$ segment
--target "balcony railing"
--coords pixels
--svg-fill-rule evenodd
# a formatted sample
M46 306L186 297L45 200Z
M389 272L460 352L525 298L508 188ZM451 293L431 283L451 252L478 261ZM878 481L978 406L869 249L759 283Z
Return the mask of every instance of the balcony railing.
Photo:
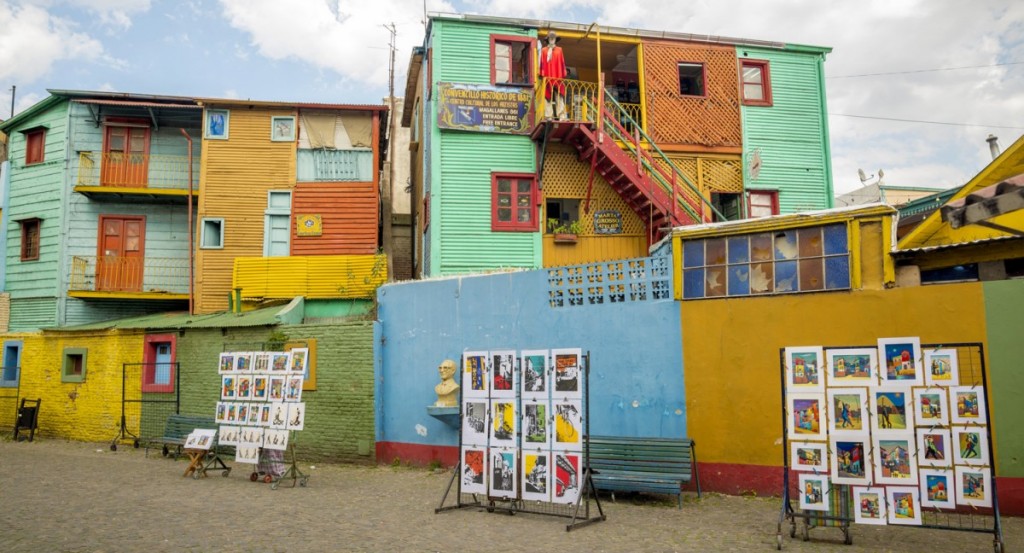
M76 185L127 188L150 188L180 190L187 190L189 186L188 156L130 154L88 151L79 153L77 178ZM198 159L194 157L192 175L194 188L198 188L199 164Z
M595 114L592 106L597 105L598 91L598 83L567 79L552 79L544 77L540 79L535 98L535 114L538 123L545 118L545 90L550 87L553 93L560 93L563 89L566 113L565 119L572 121L578 121L595 122ZM634 122L642 122L641 104L635 103L622 103L617 104L631 117ZM606 109L613 109L610 99L606 99Z
M69 292L144 293L156 295L165 294L188 294L188 258L170 258L106 256L73 256L69 284Z
M297 181L302 182L333 182L352 181L367 182L372 180L373 174L373 152L369 150L338 150L316 149L299 149L297 160Z
M299 296L315 299L343 298L348 299L373 298L377 288L387 281L387 264L385 255L335 255L331 256L297 256L285 257L235 258L233 282L233 288L242 288L241 297L246 300L289 299Z

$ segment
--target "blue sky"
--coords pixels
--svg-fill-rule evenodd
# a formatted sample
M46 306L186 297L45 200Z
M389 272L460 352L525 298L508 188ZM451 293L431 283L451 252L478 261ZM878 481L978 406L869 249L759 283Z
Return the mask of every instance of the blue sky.
M819 0L700 0L684 3L673 0L563 0L556 4L539 0L377 0L357 2L325 0L0 0L0 119L9 117L10 86L17 85L16 112L46 97L46 89L107 90L138 93L344 103L380 103L387 94L388 32L383 25L394 22L397 30L396 89L401 94L411 47L422 42L424 6L430 11L459 12L611 25L829 46L834 49L825 64L835 189L840 193L860 186L857 167L871 175L884 168L888 185L950 187L969 180L990 161L985 136L995 134L1004 148L1024 134L1024 3L1007 0L860 0L856 2L823 2Z

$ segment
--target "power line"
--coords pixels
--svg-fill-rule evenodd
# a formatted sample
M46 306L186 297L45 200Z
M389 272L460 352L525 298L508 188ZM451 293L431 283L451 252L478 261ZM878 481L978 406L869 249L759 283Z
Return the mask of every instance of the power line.
M848 117L855 118L880 120L901 122L916 123L931 124L952 126L973 127L993 128L1000 129L1009 129L1024 130L1024 127L1014 126L991 125L947 122L907 119L883 117L860 115L829 112L829 115Z
M833 76L825 77L828 79L836 79L875 76L910 74L932 72L972 69L984 68L1024 64L1024 62L1019 62L1015 61L1011 62L984 65L968 66L914 70L887 72Z

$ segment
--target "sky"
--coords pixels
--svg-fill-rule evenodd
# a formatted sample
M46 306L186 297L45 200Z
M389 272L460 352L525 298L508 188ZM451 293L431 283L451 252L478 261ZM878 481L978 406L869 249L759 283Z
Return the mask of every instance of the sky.
M562 0L556 3L538 0L57 0L0 0L0 119L10 117L11 89L16 86L15 114L48 96L46 89L97 90L151 94L312 102L378 104L388 95L390 27L394 23L396 48L395 91L402 95L411 49L424 41L424 11L494 15L763 40L832 47L825 63L827 103L835 191L840 194L863 186L857 170L862 167L871 185L882 168L886 185L946 188L966 183L992 160L985 138L995 134L1004 149L1024 134L1024 2L1009 0L868 0L846 1L798 0Z

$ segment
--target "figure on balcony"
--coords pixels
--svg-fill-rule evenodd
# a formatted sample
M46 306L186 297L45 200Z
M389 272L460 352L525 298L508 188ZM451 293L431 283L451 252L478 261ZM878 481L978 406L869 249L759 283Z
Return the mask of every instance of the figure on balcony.
M561 120L566 118L565 109L565 96L566 88L563 79L568 75L562 49L557 44L557 37L555 31L548 31L546 46L542 49L540 63L540 75L545 78L545 118L555 118Z

